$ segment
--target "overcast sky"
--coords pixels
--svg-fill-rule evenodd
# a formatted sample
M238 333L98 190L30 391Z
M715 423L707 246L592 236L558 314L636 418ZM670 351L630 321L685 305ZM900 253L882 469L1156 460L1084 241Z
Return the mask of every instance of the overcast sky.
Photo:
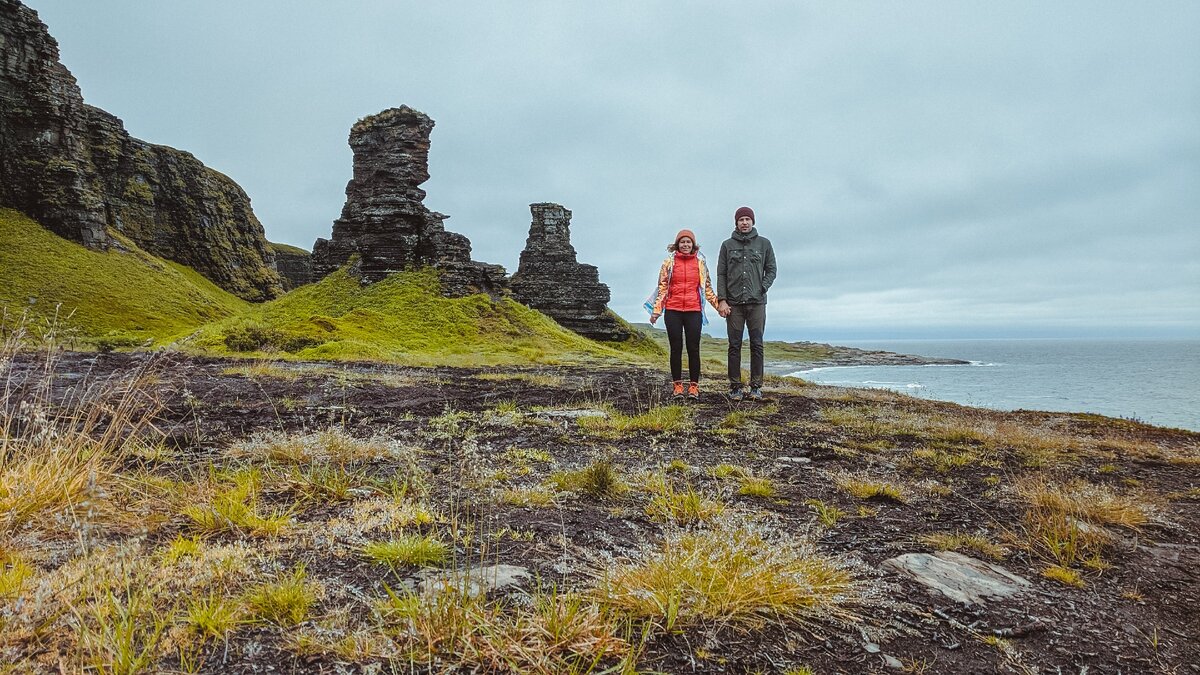
M434 118L426 206L451 216L445 226L471 238L475 259L515 268L529 228L531 202L557 201L573 211L572 240L582 262L595 264L614 294L610 306L629 320L645 321L641 306L676 230L690 227L713 260L739 205L751 205L777 253L780 277L770 292L768 338L1200 335L1200 2L828 2L504 1L456 2L225 0L134 1L26 0L48 25L87 102L119 116L134 137L187 150L245 187L270 240L310 248L339 215L352 169L347 134L355 120L405 103Z

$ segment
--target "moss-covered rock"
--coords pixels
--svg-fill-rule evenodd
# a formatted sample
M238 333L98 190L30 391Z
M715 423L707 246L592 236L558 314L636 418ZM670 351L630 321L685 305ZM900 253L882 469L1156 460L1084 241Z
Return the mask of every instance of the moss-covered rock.
M439 270L427 267L391 275L367 286L344 268L315 283L297 289L272 302L249 307L246 311L203 328L188 344L216 353L265 352L306 359L377 360L420 365L446 364L461 365L592 362L643 362L648 357L660 359L662 351L648 340L603 344L581 337L542 314L509 298L495 299L485 294L456 298L443 297Z

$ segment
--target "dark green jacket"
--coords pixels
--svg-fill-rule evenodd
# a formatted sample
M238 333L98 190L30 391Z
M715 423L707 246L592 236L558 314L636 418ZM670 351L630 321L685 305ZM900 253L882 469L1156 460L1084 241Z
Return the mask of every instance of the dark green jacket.
M768 290L776 278L776 260L770 240L758 235L757 230L753 228L746 235L736 231L721 245L717 268L717 297L731 304L766 304Z

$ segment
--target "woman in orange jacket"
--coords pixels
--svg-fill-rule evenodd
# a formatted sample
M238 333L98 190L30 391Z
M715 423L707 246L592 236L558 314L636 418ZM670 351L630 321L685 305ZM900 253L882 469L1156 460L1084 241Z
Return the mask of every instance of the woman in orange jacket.
M694 233L684 228L676 236L673 244L667 247L670 254L661 265L656 291L645 304L653 325L664 315L670 348L670 364L673 383L673 398L681 401L685 395L682 373L682 352L685 341L688 355L689 379L685 397L695 402L699 399L700 353L701 329L707 322L703 306L705 301L717 309L718 299L714 291L704 256L700 252Z

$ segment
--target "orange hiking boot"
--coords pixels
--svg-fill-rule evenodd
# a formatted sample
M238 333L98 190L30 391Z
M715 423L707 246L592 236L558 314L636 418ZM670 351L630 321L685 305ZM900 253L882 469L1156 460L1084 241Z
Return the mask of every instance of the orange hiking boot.
M699 390L697 382L690 382L688 387L687 398L694 402L699 400Z
M682 381L675 381L673 384L673 398L676 400L682 400L684 396L684 390Z

